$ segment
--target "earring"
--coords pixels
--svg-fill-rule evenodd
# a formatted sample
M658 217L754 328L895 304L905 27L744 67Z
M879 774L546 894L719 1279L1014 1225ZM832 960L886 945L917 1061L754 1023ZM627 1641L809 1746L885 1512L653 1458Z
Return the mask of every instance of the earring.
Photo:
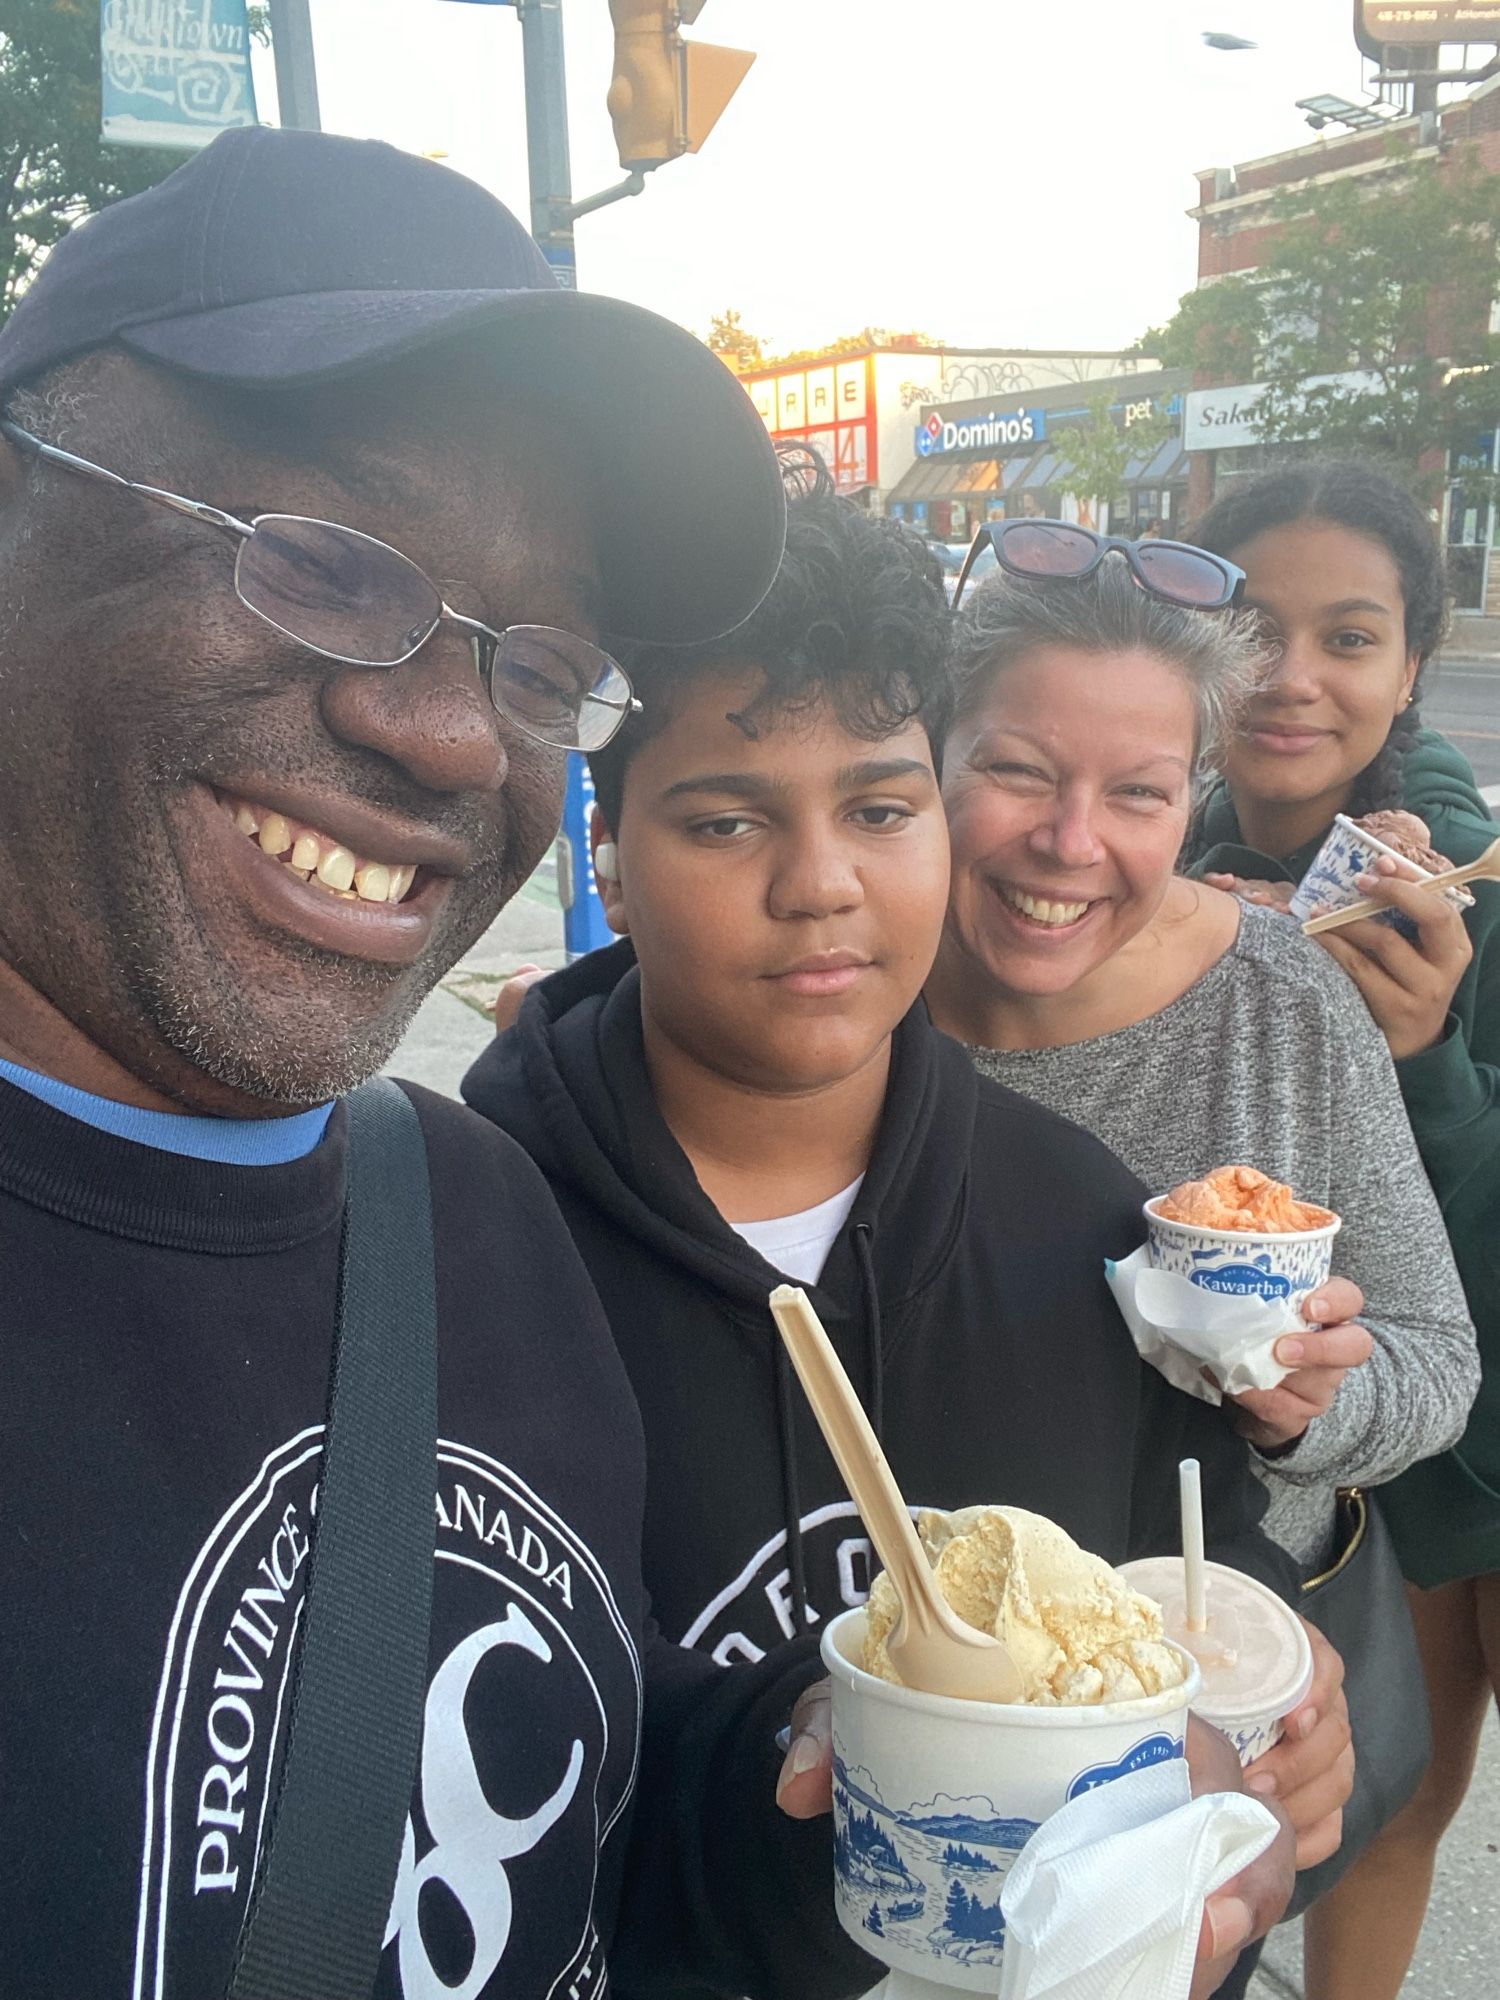
M1403 709L1409 708L1412 704L1414 697L1413 693L1409 691L1406 696L1403 705Z
M618 851L615 842L601 842L594 854L593 864L596 877L602 881L618 884L619 878Z

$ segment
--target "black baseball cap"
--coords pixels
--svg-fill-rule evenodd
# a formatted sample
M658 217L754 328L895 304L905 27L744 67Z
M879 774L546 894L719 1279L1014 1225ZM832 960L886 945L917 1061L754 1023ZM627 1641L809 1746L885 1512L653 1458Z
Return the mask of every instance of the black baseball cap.
M769 588L782 552L786 509L771 442L736 378L699 340L671 322L626 302L562 289L530 235L496 198L457 172L376 141L253 126L227 131L160 183L87 219L62 238L0 332L0 398L47 369L108 342L184 375L271 392L351 375L460 338L492 342L519 387L578 425L588 448L609 635L685 645L719 637L745 620Z

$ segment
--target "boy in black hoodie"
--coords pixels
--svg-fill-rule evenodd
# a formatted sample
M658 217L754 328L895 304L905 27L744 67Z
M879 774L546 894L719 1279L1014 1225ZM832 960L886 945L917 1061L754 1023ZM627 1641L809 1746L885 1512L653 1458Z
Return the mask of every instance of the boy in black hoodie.
M807 1285L912 1502L939 1508L998 1501L1040 1511L1110 1562L1178 1547L1176 1462L1201 1459L1215 1555L1286 1587L1279 1554L1256 1530L1264 1496L1223 1418L1141 1365L1108 1297L1103 1266L1141 1241L1143 1189L1093 1137L976 1075L961 1047L933 1030L919 996L945 915L948 846L934 762L949 716L942 595L917 544L818 491L792 506L787 556L773 594L750 624L707 656L657 655L632 662L645 711L593 765L598 804L595 863L611 926L630 938L544 982L464 1080L465 1099L517 1137L547 1177L598 1289L641 1405L649 1445L645 1575L664 1631L724 1663L757 1659L867 1594L870 1547L777 1339L766 1298L787 1275ZM1322 1747L1341 1730L1335 1661L1310 1698L1326 1717L1306 1767L1270 1773L1300 1828L1336 1829L1338 1796ZM1250 1911L1220 1912L1219 1954L1250 1935Z

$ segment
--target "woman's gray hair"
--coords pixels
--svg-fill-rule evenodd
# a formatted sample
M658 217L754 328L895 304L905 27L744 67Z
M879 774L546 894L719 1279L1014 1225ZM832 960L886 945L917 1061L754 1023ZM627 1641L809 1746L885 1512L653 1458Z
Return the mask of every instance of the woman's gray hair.
M1111 556L1088 580L1031 580L998 569L966 597L954 622L953 663L960 717L973 710L996 675L1040 647L1063 647L1100 655L1139 651L1155 656L1183 677L1192 691L1196 721L1195 755L1199 768L1212 760L1232 734L1244 703L1263 677L1267 659L1253 614L1200 611L1163 602L1138 586L1124 561Z

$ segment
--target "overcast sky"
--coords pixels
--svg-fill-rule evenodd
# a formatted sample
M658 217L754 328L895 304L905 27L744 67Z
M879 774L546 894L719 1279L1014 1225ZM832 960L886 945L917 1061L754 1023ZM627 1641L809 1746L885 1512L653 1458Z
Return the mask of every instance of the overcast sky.
M756 50L759 59L703 151L653 174L644 195L583 220L576 229L580 285L634 299L705 333L710 314L731 305L775 347L806 346L868 324L922 330L957 345L1114 348L1166 317L1195 277L1194 173L1311 141L1295 99L1323 91L1363 98L1349 0L708 0L692 36ZM512 7L453 0L311 0L324 124L333 131L385 138L418 152L438 150L524 215L527 201L520 26ZM620 178L605 103L613 36L607 0L564 0L574 195L590 194ZM1214 53L1201 43L1205 29L1237 34L1260 44L1254 52ZM265 64L258 79L263 118L274 116L274 83Z

